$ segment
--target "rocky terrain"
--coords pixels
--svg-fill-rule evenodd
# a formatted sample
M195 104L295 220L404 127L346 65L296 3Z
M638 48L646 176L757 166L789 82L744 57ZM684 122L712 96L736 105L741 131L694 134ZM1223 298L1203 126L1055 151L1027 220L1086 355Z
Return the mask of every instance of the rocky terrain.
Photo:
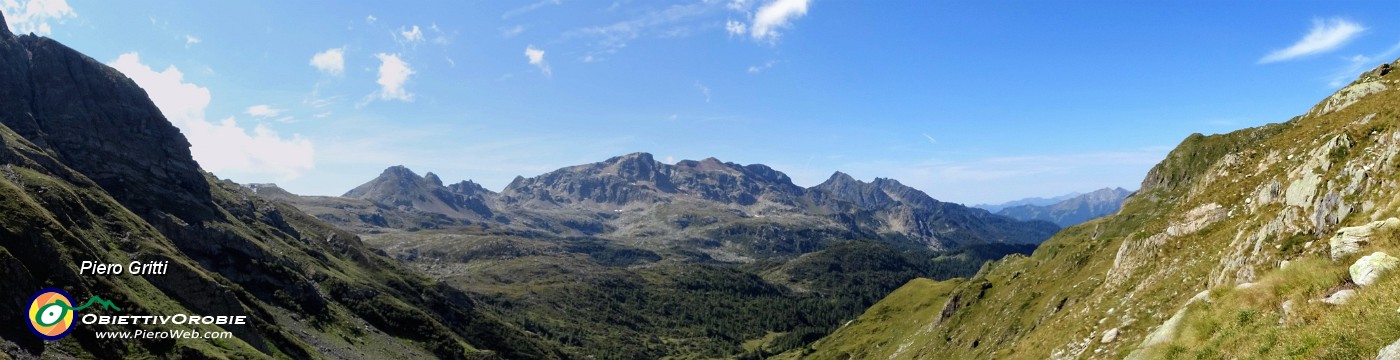
M1079 195L1048 205L1033 205L1029 204L1016 206L1006 207L995 213L1024 221L1036 220L1049 221L1061 227L1067 227L1117 212L1123 201L1133 193L1121 188L1106 188Z
M121 329L220 331L214 325L80 325L63 341L45 342L18 325L0 327L0 346L10 358L106 358L141 357L240 358L364 358L415 357L468 358L557 358L563 355L543 341L485 311L469 294L418 275L355 237L287 205L265 200L239 185L217 179L202 171L191 157L187 140L168 122L140 87L117 71L46 37L12 35L0 19L0 186L0 274L6 286L0 287L0 322L21 324L32 292L44 287L59 287L81 298L98 295L119 305L124 315L172 315L177 313L249 316L249 324L224 326L234 339L147 339L123 342L97 340L95 332ZM79 275L80 261L106 262L169 261L166 275Z
M782 358L904 358L1091 359L1266 358L1395 359L1400 345L1400 277L1395 274L1400 241L1400 122L1400 81L1399 60L1367 72L1302 115L1284 122L1217 135L1191 135L1147 174L1140 189L1115 214L1064 229L1029 256L1012 256L989 265L970 278L941 282L918 280L906 284L854 321L813 345L784 354Z

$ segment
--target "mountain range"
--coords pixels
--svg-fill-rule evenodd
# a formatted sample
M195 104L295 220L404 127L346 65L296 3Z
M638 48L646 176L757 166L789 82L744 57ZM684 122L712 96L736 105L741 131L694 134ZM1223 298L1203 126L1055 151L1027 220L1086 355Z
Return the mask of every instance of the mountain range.
M996 212L997 214L1025 221L1036 220L1049 221L1061 227L1067 227L1117 212L1122 203L1133 192L1120 188L1105 188L1088 193L1077 195L1049 205L1037 205L1029 204L1006 207Z
M1006 208L1024 205L1045 206L1051 205L1083 194L1075 191L1070 193L1052 197L1029 197L998 204L976 204L971 207L983 209L991 212L996 213Z
M880 178L865 182L839 172L812 188L797 187L788 176L767 166L729 163L712 158L665 164L641 152L516 179L498 193L468 181L448 185L432 172L421 175L398 165L339 197L295 196L271 184L249 185L261 197L293 205L316 217L364 236L367 242L436 279L483 297L494 307L516 309L508 317L577 356L607 354L627 358L764 356L805 344L830 331L900 285L916 277L948 278L971 275L983 262L1012 253L1027 253L1059 228L1046 221L1023 221L937 200L896 180ZM719 304L733 312L713 313Z

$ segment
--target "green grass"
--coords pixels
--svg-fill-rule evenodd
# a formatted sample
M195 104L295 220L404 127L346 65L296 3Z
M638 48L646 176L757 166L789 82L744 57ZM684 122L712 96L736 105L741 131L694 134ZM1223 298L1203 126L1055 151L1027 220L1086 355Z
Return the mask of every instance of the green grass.
M864 327L869 334L856 334L843 329L807 349L784 354L791 357L836 358L885 343L913 343L942 358L1042 359L1054 356L1120 358L1133 353L1141 342L1201 290L1211 290L1212 301L1188 306L1180 326L1166 343L1147 350L1148 358L1372 358L1381 347L1400 338L1400 291L1396 274L1362 291L1348 305L1336 307L1314 301L1345 285L1349 261L1332 263L1327 255L1327 240L1340 228L1400 215L1400 156L1387 160L1381 144L1390 141L1400 119L1400 91L1388 91L1367 97L1347 108L1322 116L1304 116L1283 123L1215 135L1191 135L1150 172L1142 190L1128 200L1119 214L1062 230L1028 257L1013 257L990 265L952 291L961 300L959 309L929 333L909 335L894 321ZM1322 177L1314 201L1335 190L1348 212L1317 226L1307 221L1316 209L1299 209L1279 203L1258 204L1271 182L1279 182L1282 197L1294 178L1310 171ZM1205 204L1220 204L1229 216L1186 236L1160 237L1170 225L1187 223L1186 212ZM1365 251L1400 252L1400 235L1390 228ZM892 295L863 315L870 318L896 303L903 303ZM1255 235L1277 220L1286 224L1255 243ZM1295 312L1280 324L1282 302L1293 300ZM1098 340L1109 329L1119 329L1118 340L1105 344ZM1318 151L1331 140L1344 138L1352 145ZM1371 164L1371 170L1358 178L1345 173ZM1353 179L1361 182L1356 193L1344 192ZM1252 289L1234 289L1236 282L1254 281ZM915 312L903 311L890 318L917 317ZM1276 269L1279 260L1290 260L1288 268ZM931 291L923 295L934 300L944 295ZM1315 169L1302 167L1314 161L1323 165ZM1375 113L1369 124L1356 121ZM1391 74L1385 81L1400 80L1400 74Z

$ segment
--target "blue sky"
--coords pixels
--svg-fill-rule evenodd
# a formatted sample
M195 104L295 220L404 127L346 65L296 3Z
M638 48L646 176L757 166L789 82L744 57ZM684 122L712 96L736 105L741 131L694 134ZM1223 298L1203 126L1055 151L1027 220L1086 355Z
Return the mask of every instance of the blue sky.
M988 2L800 0L624 1L454 1L411 3L361 3L0 0L11 30L47 35L133 76L192 141L197 161L217 175L243 183L275 182L298 194L338 195L395 164L437 173L449 183L469 178L497 191L514 178L637 151L649 152L664 162L715 157L725 161L767 164L792 176L798 185L814 186L839 169L861 179L892 177L948 202L984 203L1118 186L1135 189L1148 169L1189 133L1216 133L1289 119L1373 66L1400 57L1400 9L1390 2L1174 2L1082 1Z

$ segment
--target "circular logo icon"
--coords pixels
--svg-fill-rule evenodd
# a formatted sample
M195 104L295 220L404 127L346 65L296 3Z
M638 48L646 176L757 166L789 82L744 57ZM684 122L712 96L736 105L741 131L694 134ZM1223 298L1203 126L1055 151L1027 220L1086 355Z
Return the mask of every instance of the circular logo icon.
M27 311L29 327L36 335L45 340L60 340L71 332L76 314L72 309L74 305L71 296L63 290L56 288L44 288L35 293L31 300Z

